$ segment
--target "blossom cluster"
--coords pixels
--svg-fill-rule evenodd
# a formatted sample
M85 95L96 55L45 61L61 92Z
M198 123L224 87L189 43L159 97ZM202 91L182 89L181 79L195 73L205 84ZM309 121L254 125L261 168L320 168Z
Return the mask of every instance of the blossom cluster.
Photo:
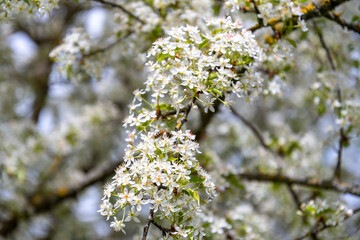
M322 219L324 224L331 226L335 226L341 223L346 219L353 215L353 210L349 209L343 204L338 202L334 203L329 203L325 200L317 199L316 201L312 200L306 203L303 203L297 213L304 216L314 217L316 219Z
M10 19L15 15L21 13L23 14L26 13L30 15L37 15L34 13L38 12L40 16L41 14L48 13L58 6L58 0L40 0L42 1L36 0L10 0L8 1L0 1L0 21L5 21Z
M130 115L125 122L125 126L141 126L152 122L148 121L156 116L156 110L166 109L180 111L192 101L197 100L203 104L205 113L209 110L214 111L213 104L216 99L228 105L228 93L233 92L239 96L245 96L251 91L261 88L262 80L255 70L256 64L261 61L262 49L258 46L253 34L249 31L243 28L240 22L232 22L231 18L216 18L206 22L211 32L201 33L199 28L194 26L177 27L170 30L167 37L157 40L149 51L148 56L151 60L147 62L149 73L145 89L135 91L135 97L130 108ZM146 108L137 111L143 99L142 95L149 91L151 95L151 111ZM134 116L135 110L139 115ZM225 96L225 100L221 97Z
M61 44L55 48L50 52L49 57L57 61L60 61L61 66L60 70L65 70L68 76L72 70L73 72L73 67L78 66L73 64L80 60L84 55L89 53L91 47L89 35L81 28L74 28L71 33L67 35L64 39L62 44Z
M204 104L204 111L214 111L212 104L216 99L228 105L229 92L234 92L239 96L245 96L250 91L261 87L262 81L255 72L256 63L261 61L262 49L258 46L253 34L242 27L240 22L232 22L231 18L216 18L206 21L209 31L201 32L199 28L190 25L173 28L169 31L167 36L156 41L148 52L148 56L151 60L146 63L149 73L145 89L134 91L135 98L129 106L130 114L124 121L124 127L137 128L127 132L126 140L129 144L125 150L124 162L117 170L112 182L105 186L103 201L99 212L108 218L113 217L112 227L118 231L123 230L126 222L133 220L139 222L137 216L141 210L143 205L149 205L158 218L167 220L166 226L172 226L166 230L171 236L182 237L192 236L200 239L203 234L200 214L201 208L200 203L204 203L215 195L215 186L210 177L200 166L195 156L199 152L195 137L190 131L180 129L184 119L196 100Z
M140 135L142 141L135 145L133 141L135 137L134 132L129 132L127 139L129 143L125 151L124 159L124 163L117 168L113 181L105 186L103 201L101 205L100 213L108 218L114 216L111 225L117 232L124 229L125 223L132 220L139 222L138 216L143 206L150 204L150 208L153 209L157 217L168 220L176 229L168 229L172 235L178 235L186 237L189 232L194 233L197 229L199 234L201 229L188 225L190 220L202 209L200 203L205 203L207 198L201 198L199 192L204 192L211 198L215 193L215 187L211 180L209 175L200 167L194 155L198 152L198 145L194 140L195 136L188 131L183 131L178 131L167 132L156 135L152 132Z
M282 20L296 16L298 17L298 23L303 31L307 31L306 23L301 17L303 14L300 4L296 1L281 0L279 1L252 1L257 8L259 12L257 17L262 20L265 26L275 19L282 19ZM237 11L241 8L247 7L250 1L236 0L225 0L225 6L233 12Z

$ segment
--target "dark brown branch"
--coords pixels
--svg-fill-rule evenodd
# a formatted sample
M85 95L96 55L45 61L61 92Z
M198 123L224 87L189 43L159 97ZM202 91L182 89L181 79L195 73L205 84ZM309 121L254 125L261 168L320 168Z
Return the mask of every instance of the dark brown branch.
M163 236L165 237L167 233L170 233L171 231L171 229L166 228L157 223L155 220L152 220L151 223L161 231Z
M175 131L179 131L183 125L187 120L189 114L196 100L196 95L197 97L198 93L195 93L195 96L192 97L191 101L186 107L184 111L183 117L178 120L179 121L175 129Z
M257 5L258 5L255 0L251 0L252 4L253 2L255 12L257 16L258 24L263 25L263 20L262 17L261 19L259 15L261 14L259 10Z
M145 22L131 12L129 11L121 5L117 3L110 2L103 0L93 0L91 1L102 3L102 4L107 5L112 7L117 8L124 12L126 14L130 16L139 22L143 24L145 24Z
M331 191L343 193L348 193L356 196L360 196L360 186L344 183L326 180L321 180L313 178L294 178L282 175L276 174L269 174L258 172L240 172L235 175L246 180L264 182L276 183L296 185L318 189Z
M336 68L330 51L324 39L321 31L318 27L315 21L312 23L314 23L315 31L319 38L322 48L325 50L327 58L330 64L332 71L336 71Z
M142 240L146 240L149 229L151 224L153 220L154 211L152 208L149 213L147 224L145 226L143 230L143 235Z
M325 14L324 13L324 17L332 21L333 21L338 24L343 28L345 28L349 30L353 31L359 34L360 34L360 25L359 21L357 24L352 24L347 22L343 19L337 14L333 12L329 12Z
M301 202L297 194L293 188L292 184L287 183L286 186L287 184L287 188L291 195L295 203L297 208L300 209Z

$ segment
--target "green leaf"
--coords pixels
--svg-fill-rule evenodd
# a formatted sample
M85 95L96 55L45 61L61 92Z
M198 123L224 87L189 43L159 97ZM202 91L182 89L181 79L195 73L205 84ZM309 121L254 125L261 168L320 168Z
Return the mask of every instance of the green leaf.
M204 179L199 176L195 175L193 176L191 176L189 182L194 183L200 183L204 182Z
M160 104L159 106L160 110L174 110L176 109L169 104Z
M200 50L206 46L208 45L208 40L204 40L199 46L199 48Z
M355 15L354 17L353 15L351 22L353 23L360 20L360 16Z
M29 5L30 5L30 4L29 0L22 0Z
M219 90L215 88L213 88L212 91L222 97L222 92Z
M171 55L167 54L160 53L157 57L157 61L160 62L165 59L168 58L169 58L169 56Z
M214 71L212 74L211 72L208 78L208 80L212 80L218 77L216 73Z
M292 40L293 39L286 38L286 39L292 46L296 48L297 46L296 41Z
M200 197L199 195L195 190L191 189L187 189L189 196L190 196L196 201L199 206L200 204Z
M72 66L71 65L67 65L66 68L66 76L69 80L70 79L70 75L72 71Z
M353 63L354 67L359 68L359 64L360 65L358 60L354 60Z

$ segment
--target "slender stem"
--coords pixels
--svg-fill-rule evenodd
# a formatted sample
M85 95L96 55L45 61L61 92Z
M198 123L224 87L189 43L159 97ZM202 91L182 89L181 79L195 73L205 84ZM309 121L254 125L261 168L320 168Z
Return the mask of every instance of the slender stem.
M288 183L286 184L288 189L288 190L290 193L295 203L297 208L300 209L301 202L297 194L293 188L292 184Z
M338 144L337 159L337 163L335 168L334 171L332 179L336 179L340 180L341 176L341 169L342 161L343 149L344 145L347 140L343 127L340 127L339 134L340 136ZM327 58L333 72L336 72L336 69L334 61L329 48L328 47L324 39L323 35L317 25L315 21L314 20L314 25L317 36L318 35L322 48L325 50ZM338 86L337 89L337 97L340 104L340 107L338 113L340 116L341 112L341 107L342 99L340 86Z
M269 151L274 153L274 152L270 147L265 141L264 138L256 126L251 122L244 117L231 106L230 105L230 109L234 115L240 119L253 133L258 140L262 147Z
M84 54L83 53L83 57L89 57L97 54L100 53L107 51L114 47L122 41L130 36L133 32L129 32L129 33L122 37L118 39L112 43L105 47L97 49L91 52Z
M108 6L114 7L119 9L136 20L141 23L144 24L145 24L145 22L135 15L129 11L121 5L117 3L110 2L103 0L92 0L92 1L101 3L105 5L110 5Z
M145 226L143 230L143 235L142 240L146 240L149 229L151 224L153 220L154 213L154 209L151 209L149 213L147 224Z

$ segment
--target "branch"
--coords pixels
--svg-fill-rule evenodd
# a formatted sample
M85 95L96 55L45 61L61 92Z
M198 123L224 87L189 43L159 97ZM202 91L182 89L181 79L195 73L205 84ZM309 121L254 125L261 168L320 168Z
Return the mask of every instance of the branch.
M288 189L288 190L290 193L295 203L297 208L300 209L301 202L297 194L293 188L292 184L288 183L286 184Z
M154 220L152 220L151 223L155 226L161 231L163 236L165 237L167 233L170 233L171 231L171 229L168 229L163 227Z
M184 116L182 118L178 120L179 122L176 127L175 130L175 131L179 131L184 123L188 120L187 119L192 107L194 104L196 100L196 98L199 93L197 91L192 98L191 102L187 105L184 111Z
M343 149L344 145L347 141L348 140L343 127L341 127L340 130L340 135L338 151L337 156L337 162L333 175L332 179L340 179L341 177L341 171L342 159ZM336 72L336 69L333 58L329 49L324 39L320 29L317 26L315 20L314 23L315 30L319 38L322 48L325 50L327 58L333 72ZM341 91L339 86L338 85L337 92L337 97L339 102L342 103ZM340 115L341 113L341 106L340 104L339 113Z
M82 57L84 58L85 57L89 57L109 50L118 44L122 41L130 36L133 32L131 30L129 33L122 37L118 39L112 43L105 47L97 49L91 52L85 54L84 53Z
M333 21L338 24L343 28L347 28L347 29L355 32L359 34L360 34L360 23L356 24L357 25L353 24L347 22L343 19L337 14L333 12L329 12L325 14L324 13L324 17L332 21Z
M154 209L151 209L149 213L147 224L145 226L143 230L143 235L142 240L146 240L149 229L152 222L153 221Z
M121 5L117 3L114 3L103 0L92 0L92 1L101 3L105 5L110 5L108 6L114 7L119 9L128 15L132 17L139 22L143 24L145 24L145 22L135 15L129 11Z
M31 197L30 206L27 206L26 210L24 210L13 215L13 217L1 223L0 235L5 237L10 235L16 228L20 220L25 220L39 213L50 211L56 207L65 200L75 197L89 186L97 182L102 181L113 174L115 169L121 162L121 161L111 164L102 168L99 168L88 174L82 182L75 186L62 188L51 193L45 196L37 195Z
M331 191L343 193L348 193L360 197L360 186L348 184L347 183L331 181L327 180L321 180L313 178L294 178L278 174L269 174L258 172L241 172L237 173L234 173L234 175L246 180L264 182L278 183L285 184L296 185L318 189Z
M239 113L231 106L230 105L230 109L234 115L240 119L253 133L258 140L262 147L271 152L274 153L274 152L270 147L267 143L266 145L264 138L256 126L251 122L244 117Z

